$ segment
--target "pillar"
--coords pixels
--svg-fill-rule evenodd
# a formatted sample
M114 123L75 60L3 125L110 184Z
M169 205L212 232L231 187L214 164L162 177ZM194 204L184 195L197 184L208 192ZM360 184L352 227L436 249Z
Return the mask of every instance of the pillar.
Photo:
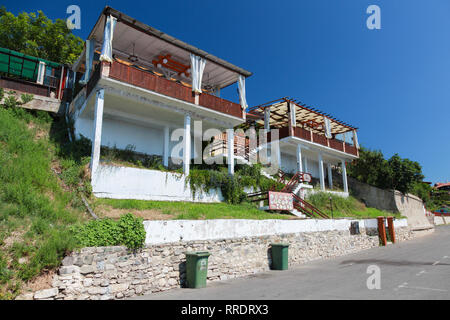
M322 157L322 155L319 151L318 157L319 169L320 187L322 191L325 191L324 171L324 165Z
M101 142L102 124L103 119L104 97L104 89L99 89L96 94L95 102L94 117L94 131L92 144L91 161L91 174L92 180L98 167L100 159Z
M184 130L183 151L183 171L186 176L189 175L190 162L191 154L191 118L189 114L186 114L184 118Z
M266 107L264 110L264 128L268 133L270 130L270 107Z
M169 128L170 127L166 126L164 128L164 141L163 160L163 165L166 167L168 167L169 163Z
M231 175L235 174L234 173L234 130L232 129L227 129L227 146L228 166L228 173Z
M305 156L304 161L304 171L305 173L309 173L308 170L308 160Z
M332 170L331 165L329 162L327 165L327 171L328 179L329 189L332 189L333 188L332 175Z
M298 144L297 147L297 168L298 172L303 172L302 155L302 148L300 144Z
M342 172L343 184L344 192L348 192L348 185L347 178L346 165L345 160L342 160Z

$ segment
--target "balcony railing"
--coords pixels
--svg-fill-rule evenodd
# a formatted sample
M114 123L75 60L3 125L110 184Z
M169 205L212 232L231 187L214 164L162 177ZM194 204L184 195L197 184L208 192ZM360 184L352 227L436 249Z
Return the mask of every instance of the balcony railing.
M339 140L332 138L328 139L323 135L318 134L300 127L295 127L293 131L295 137L322 145L339 151L351 154L356 156L358 155L357 148L354 146ZM281 139L290 136L289 127L284 127L279 130L279 139ZM268 133L268 141L270 141L270 133Z
M151 72L135 68L116 61L114 61L111 66L109 74L110 78L124 82L174 98L194 104L195 100L191 88L176 82L151 73ZM199 97L199 106L237 117L243 118L243 113L240 105L204 92Z

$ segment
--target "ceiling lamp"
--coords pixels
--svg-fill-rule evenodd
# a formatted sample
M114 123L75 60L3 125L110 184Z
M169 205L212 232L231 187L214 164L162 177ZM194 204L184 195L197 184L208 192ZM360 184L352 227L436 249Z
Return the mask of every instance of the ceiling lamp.
M128 60L132 62L136 62L138 61L138 57L134 54L135 44L134 42L133 45L133 54L128 57Z
M174 60L170 54L165 54L167 55L159 55L156 59L152 60L152 64L153 63L155 67L157 67L161 69L163 67L171 70L177 72L179 76L180 75L184 74L184 76L189 77L190 75L191 74L187 71L190 70L190 65L184 64L179 61Z

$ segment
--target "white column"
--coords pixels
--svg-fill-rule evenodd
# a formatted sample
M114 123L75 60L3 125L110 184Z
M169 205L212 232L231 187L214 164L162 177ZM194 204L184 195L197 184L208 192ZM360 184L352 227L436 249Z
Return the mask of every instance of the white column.
M281 150L279 141L278 139L278 144L274 144L274 146L277 146L276 154L277 158L277 161L278 169L282 170L281 169Z
M168 167L169 163L169 128L170 127L166 126L164 128L164 141L163 160L163 165L166 167Z
M270 130L270 107L268 107L264 109L264 128L268 133Z
M353 143L356 148L359 148L359 145L357 135L356 130L353 130Z
M104 89L99 89L96 94L95 102L94 117L94 131L92 144L91 161L91 174L92 180L98 167L100 159L100 154L102 127L103 114L104 102Z
M305 156L304 161L304 172L309 173L308 170L308 160Z
M332 170L331 165L329 162L327 165L327 169L328 181L329 187L331 190L333 186L332 177Z
M321 152L320 154L319 152L318 157L319 170L320 186L321 190L324 191L325 189L324 172L324 165Z
M302 155L302 148L300 144L298 144L297 147L297 166L298 172L303 172Z
M227 129L227 143L228 169L228 173L231 175L235 174L234 173L234 130L232 129Z
M345 160L342 160L342 172L343 184L344 192L348 192L348 185L347 178L346 165Z
M190 162L191 156L191 118L189 114L186 114L184 118L184 125L183 156L183 171L186 176L189 175Z

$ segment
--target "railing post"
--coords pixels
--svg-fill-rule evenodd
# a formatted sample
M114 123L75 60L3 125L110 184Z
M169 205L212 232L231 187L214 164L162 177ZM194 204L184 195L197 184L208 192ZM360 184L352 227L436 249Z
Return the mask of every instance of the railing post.
M395 235L394 225L393 221L393 217L391 216L389 217L387 217L388 225L388 230L392 244L396 242Z
M101 64L101 77L109 77L110 71L111 70L112 64L106 61L102 61Z
M381 217L377 217L378 227L378 233L380 241L380 245L385 246L386 246L387 243L385 225L385 217L379 216Z

